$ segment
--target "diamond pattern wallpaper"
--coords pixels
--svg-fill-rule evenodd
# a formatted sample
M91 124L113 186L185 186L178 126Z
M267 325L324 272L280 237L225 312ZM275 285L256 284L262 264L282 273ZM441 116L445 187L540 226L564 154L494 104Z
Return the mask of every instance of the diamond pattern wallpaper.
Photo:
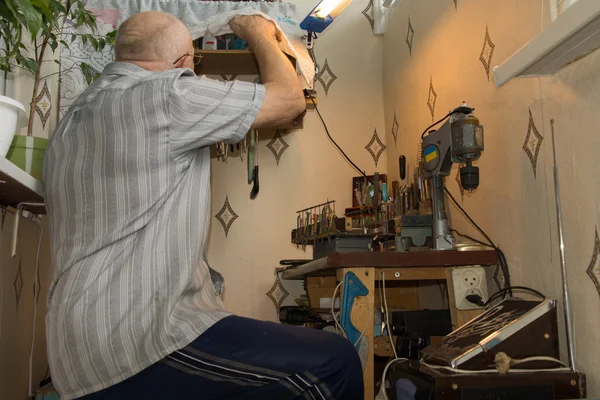
M280 129L277 129L275 134L271 141L267 145L267 146L274 156L278 166L281 157L284 152L289 146L284 140L281 135Z
M595 231L594 247L591 261L587 269L587 273L590 278L594 284L596 289L600 296L600 238L599 240L597 229Z
M276 271L275 276L275 280L271 288L266 295L270 298L274 305L276 310L279 311L279 309L284 300L288 297L289 293L285 288L282 283L280 279L279 275Z
M226 238L233 222L239 217L234 211L231 206L227 196L225 202L221 210L215 215L216 219L220 222L224 230Z
M432 76L430 79L430 84L427 104L429 109L431 113L432 121L433 123L435 120L435 109L437 97L437 94L433 86Z
M396 114L395 110L394 113L394 117L392 125L392 133L394 140L395 145L397 145L397 140L399 125Z
M367 6L362 12L362 13L368 21L372 30L374 27L373 8L373 0L370 0Z
M49 119L52 108L52 101L50 92L47 85L47 80L45 80L43 86L35 100L35 110L40 118L43 128L45 128L46 123Z
M382 153L385 151L386 147L384 143L380 140L376 128L369 143L365 147L370 154L373 158L376 167L378 165L378 161Z
M337 77L333 72L329 66L327 58L325 61L317 76L317 79L322 85L326 95L327 96L330 88L333 83L337 78Z
M489 82L490 70L491 62L495 46L491 40L488 30L487 24L486 26L485 37L483 47L479 59L483 65L487 76Z
M542 144L543 138L537 129L530 108L529 111L529 123L526 137L523 145L523 149L528 157L532 166L534 175L536 177L537 161L540 149Z
M409 51L409 53L412 57L412 51L414 35L414 31L410 18L408 20L408 28L407 32L406 41Z

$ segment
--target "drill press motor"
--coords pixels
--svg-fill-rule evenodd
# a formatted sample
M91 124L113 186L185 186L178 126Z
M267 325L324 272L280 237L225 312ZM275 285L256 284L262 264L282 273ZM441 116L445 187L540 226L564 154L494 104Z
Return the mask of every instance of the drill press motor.
M430 131L428 135L424 135L422 139L422 160L425 178L431 178L433 219L433 250L450 250L454 248L454 240L449 231L448 220L444 205L444 177L449 175L454 162L461 165L460 171L461 187L471 192L479 186L479 168L472 165L473 161L477 160L484 149L484 138L483 129L478 120L473 114L474 108L467 107L464 103L459 107L453 110L448 120L436 131Z

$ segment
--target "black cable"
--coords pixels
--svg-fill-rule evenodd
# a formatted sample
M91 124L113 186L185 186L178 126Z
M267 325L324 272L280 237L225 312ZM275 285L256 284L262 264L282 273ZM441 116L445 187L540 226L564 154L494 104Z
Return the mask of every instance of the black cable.
M349 163L362 175L368 180L372 183L372 181L367 177L366 173L359 168L346 154L342 149L332 137L324 120L318 109L318 108L313 96L305 89L304 93L309 96L322 123L328 137L331 141L337 148Z
M467 235L460 232L455 229L450 229L450 231L455 233L460 236L467 238L483 246L485 246L491 248L495 248L495 247L487 243L481 241L472 237L472 236Z
M486 307L496 298L502 295L510 290L515 290L524 291L532 293L541 298L545 300L546 296L540 292L534 289L528 287L522 286L512 286L509 288L502 289L495 293L491 296L488 299L484 304L485 308Z
M426 128L421 135L421 138L422 140L424 136L429 130L445 120L453 114L458 112L460 112L455 110L450 112L449 113L439 120L435 122Z
M510 275L506 258L502 250L497 247L490 238L481 227L477 224L457 201L454 197L446 187L444 187L445 192L464 215L477 229L486 239L494 250L495 250L505 279L505 289L508 289L508 293L512 296L511 286L510 279Z

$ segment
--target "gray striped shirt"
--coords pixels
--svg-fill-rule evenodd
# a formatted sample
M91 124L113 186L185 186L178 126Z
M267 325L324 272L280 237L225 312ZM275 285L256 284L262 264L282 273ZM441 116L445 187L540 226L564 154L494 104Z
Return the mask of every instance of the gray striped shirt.
M107 66L102 75L74 103L52 137L44 161L45 198L50 222L54 278L48 299L47 330L48 353L53 380L64 400L100 390L124 380L188 344L227 314L212 285L208 267L203 257L210 219L210 144L220 141L236 142L242 139L255 119L264 99L264 86L237 81L226 83L195 76L191 70L177 69L153 73L129 63L114 63Z

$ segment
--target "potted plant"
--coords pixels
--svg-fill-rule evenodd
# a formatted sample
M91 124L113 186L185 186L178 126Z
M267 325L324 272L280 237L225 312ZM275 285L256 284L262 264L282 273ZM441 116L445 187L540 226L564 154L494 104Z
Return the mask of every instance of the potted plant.
M24 70L33 78L33 88L29 105L28 127L26 136L15 135L7 158L40 180L43 156L48 140L44 138L33 136L33 126L36 109L36 101L40 91L40 84L47 78L58 73L43 74L48 62L61 63L52 56L60 45L68 47L70 43L78 39L100 51L106 46L114 44L116 30L104 36L97 35L96 16L86 8L82 0L68 0L64 2L57 0L3 0L0 4L0 30L4 48L0 57L0 70L10 72L17 68ZM67 33L65 28L68 22L74 29L85 27L91 33Z

